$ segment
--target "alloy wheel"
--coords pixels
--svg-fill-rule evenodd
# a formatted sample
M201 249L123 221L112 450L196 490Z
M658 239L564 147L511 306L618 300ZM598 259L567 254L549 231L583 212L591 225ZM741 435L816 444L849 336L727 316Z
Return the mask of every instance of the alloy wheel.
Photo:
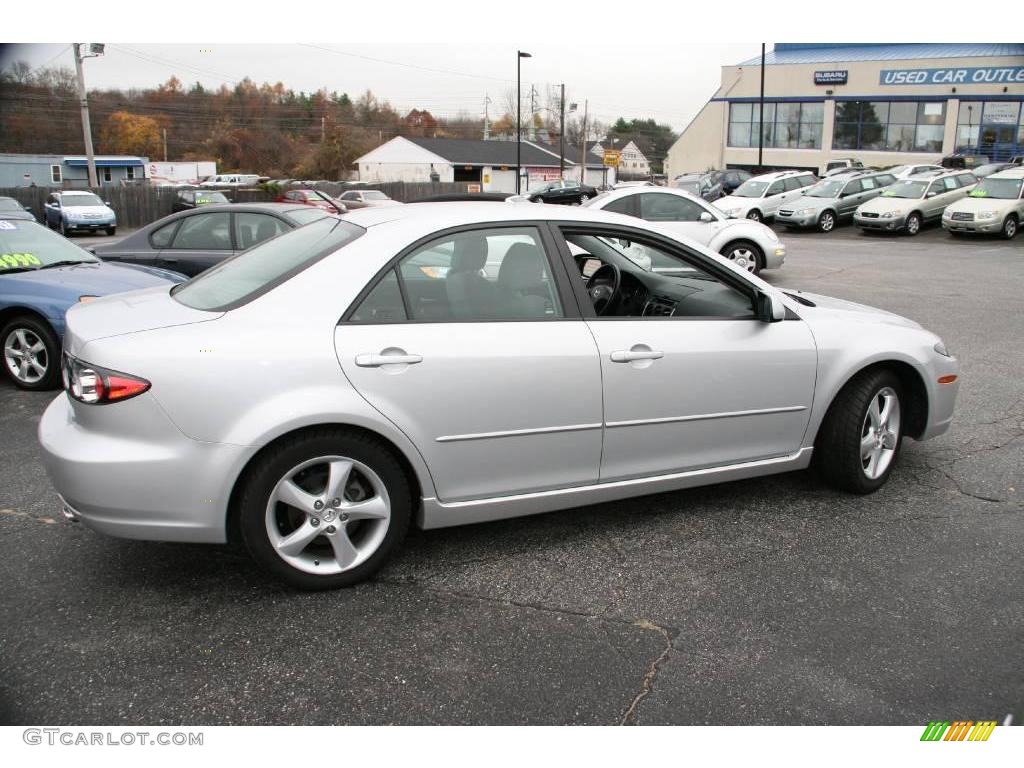
M1017 232L1017 222L1013 217L1009 217L1004 224L1003 229L1003 234L1006 239L1013 239Z
M753 221L760 222L762 218L759 212L754 209L747 214L747 218Z
M830 212L824 212L819 221L819 227L822 232L829 232L835 227L835 216Z
M900 407L898 395L892 387L883 387L873 397L866 413L861 430L860 452L862 469L866 477L875 481L884 474L893 460L899 439L900 421Z
M49 366L49 359L44 341L29 328L16 328L9 332L4 342L4 361L11 374L19 381L25 384L36 384L46 376Z
M376 472L361 462L344 456L324 456L304 461L285 473L272 490L266 507L265 524L269 542L279 557L292 567L309 574L330 575L351 570L370 558L383 542L391 520L391 503L384 483Z
M915 213L908 218L906 225L906 230L908 234L915 235L920 231L920 219Z

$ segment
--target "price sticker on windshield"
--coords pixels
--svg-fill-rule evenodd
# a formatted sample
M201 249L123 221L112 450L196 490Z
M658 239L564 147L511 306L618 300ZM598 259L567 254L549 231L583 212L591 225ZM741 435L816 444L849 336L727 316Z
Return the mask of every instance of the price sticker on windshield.
M0 270L7 269L34 267L39 267L43 265L41 261L36 255L25 253L5 253L0 255Z
M0 220L0 230L16 230L17 226L11 222L6 220Z

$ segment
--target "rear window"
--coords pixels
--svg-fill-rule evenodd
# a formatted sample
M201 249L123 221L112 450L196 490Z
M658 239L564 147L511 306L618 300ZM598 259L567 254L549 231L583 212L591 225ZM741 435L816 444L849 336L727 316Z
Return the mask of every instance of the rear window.
M332 217L320 220L267 241L229 259L172 290L172 294L177 301L195 309L209 311L225 311L244 304L285 282L317 261L347 244L365 231L362 227Z

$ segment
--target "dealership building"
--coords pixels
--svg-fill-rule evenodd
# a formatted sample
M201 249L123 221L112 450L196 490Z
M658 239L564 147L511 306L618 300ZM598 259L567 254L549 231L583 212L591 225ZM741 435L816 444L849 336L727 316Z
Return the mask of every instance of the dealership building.
M831 159L855 158L870 166L936 162L943 156L958 152L988 156L993 162L1024 154L1024 44L778 44L765 57L763 118L764 128L761 140L761 56L722 69L721 85L668 152L666 169L670 179L682 173L727 167L754 169L759 165L759 141L763 143L762 167L807 169L820 172Z

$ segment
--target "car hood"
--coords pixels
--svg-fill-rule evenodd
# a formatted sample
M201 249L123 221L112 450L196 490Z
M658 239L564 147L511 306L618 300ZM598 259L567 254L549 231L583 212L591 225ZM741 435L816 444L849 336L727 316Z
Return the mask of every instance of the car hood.
M986 197L965 197L947 207L946 213L959 212L1001 211L1012 207L1020 201L1016 199L1009 199Z
M102 296L156 286L164 286L184 280L184 276L171 272L154 268L136 268L132 266L100 262L80 264L21 272L4 276L5 279L17 281L26 287L47 288L47 292L64 292L76 299L81 295Z
M883 213L889 211L897 211L903 213L911 210L921 204L923 198L903 198L879 196L860 205L857 210L878 213Z
M752 198L738 197L733 195L729 195L713 201L712 205L722 210L728 210L734 208L745 208L749 207L760 198Z
M113 214L113 210L106 206L64 206L63 210L69 215L73 216L77 215L94 214L109 215Z
M851 322L881 324L920 329L922 326L910 319L881 309L824 295L799 291L783 291L791 298L795 297L800 305L798 309L800 316L813 324L814 318L826 316ZM803 300L811 302L814 306L805 305Z
M0 219L27 220L35 221L35 216L31 213L27 211L22 211L13 210L7 211L0 212Z

